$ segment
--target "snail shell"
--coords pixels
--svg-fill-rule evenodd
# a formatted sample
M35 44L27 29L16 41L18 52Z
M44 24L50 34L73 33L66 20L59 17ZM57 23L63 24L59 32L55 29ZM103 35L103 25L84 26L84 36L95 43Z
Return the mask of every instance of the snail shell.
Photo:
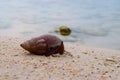
M36 37L26 41L21 44L20 46L26 50L34 54L42 55L49 56L53 54L59 53L62 54L64 53L64 45L62 40L57 37L53 35L41 35L43 36Z
M71 30L69 27L62 25L64 26L60 26L59 29L57 29L54 31L58 33L58 31L61 35L66 36L70 35L72 31Z

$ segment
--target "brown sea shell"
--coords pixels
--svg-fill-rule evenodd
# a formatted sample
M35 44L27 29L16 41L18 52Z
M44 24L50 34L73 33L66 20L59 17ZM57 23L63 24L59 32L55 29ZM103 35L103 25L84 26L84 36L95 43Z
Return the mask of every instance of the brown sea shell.
M64 50L64 46L63 41L56 36L52 35L41 35L41 36L33 38L22 43L20 46L26 50L34 54L42 55L49 56L53 54L60 53L58 54L63 54Z

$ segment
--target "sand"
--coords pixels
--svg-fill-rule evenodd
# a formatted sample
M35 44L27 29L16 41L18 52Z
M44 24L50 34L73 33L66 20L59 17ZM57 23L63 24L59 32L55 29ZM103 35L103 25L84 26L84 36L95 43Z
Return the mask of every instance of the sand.
M64 55L56 55L48 57L35 55L31 54L27 51L20 47L20 43L21 43L26 40L24 39L15 38L7 37L0 37L0 80L120 80L120 51L114 50L104 49L88 47L77 45L70 44L68 43L64 43L65 45L65 49L67 52L66 51Z

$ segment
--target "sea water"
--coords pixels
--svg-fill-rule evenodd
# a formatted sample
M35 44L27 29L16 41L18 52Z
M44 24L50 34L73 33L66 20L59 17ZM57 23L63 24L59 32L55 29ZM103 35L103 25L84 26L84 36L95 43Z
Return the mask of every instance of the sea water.
M69 42L82 45L97 47L105 48L114 49L120 50L120 0L0 0L0 35L4 36L5 35L9 36L24 37L32 37L37 36L43 34L53 34L58 36L63 40L66 42ZM53 31L63 25L65 25L71 28L72 32L70 36L62 36L59 34Z

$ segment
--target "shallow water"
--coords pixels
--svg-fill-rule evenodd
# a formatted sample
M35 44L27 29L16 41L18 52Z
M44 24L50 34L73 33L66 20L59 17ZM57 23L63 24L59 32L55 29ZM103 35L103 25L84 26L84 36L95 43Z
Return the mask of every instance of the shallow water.
M54 34L58 36L62 39L67 42L71 42L77 44L98 47L120 50L120 5L120 0L73 0L47 0L0 0L0 35L4 35L20 37L32 37L47 33L52 34ZM62 36L54 32L55 29L60 28L58 27L62 25L66 25L69 26L72 30L72 34L69 36Z

